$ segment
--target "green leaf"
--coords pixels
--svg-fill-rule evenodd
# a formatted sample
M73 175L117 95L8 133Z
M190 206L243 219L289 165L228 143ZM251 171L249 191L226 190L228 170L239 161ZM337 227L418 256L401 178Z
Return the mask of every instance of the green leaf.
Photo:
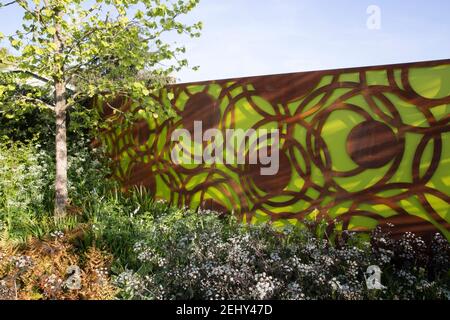
M138 10L135 15L135 18L138 19L142 19L143 17L143 12L140 10Z
M21 41L16 39L14 39L11 41L11 45L17 49L21 44Z
M137 89L141 89L143 88L143 84L140 82L134 82L133 85L134 88Z
M52 10L48 9L43 9L41 12L42 15L46 17L50 17L52 14L53 13Z
M28 45L24 48L23 52L26 54L32 54L34 51L34 47L30 45Z
M46 29L46 30L50 35L54 35L56 33L56 29L52 26L51 26Z
M53 50L56 50L57 48L56 44L52 42L47 45Z

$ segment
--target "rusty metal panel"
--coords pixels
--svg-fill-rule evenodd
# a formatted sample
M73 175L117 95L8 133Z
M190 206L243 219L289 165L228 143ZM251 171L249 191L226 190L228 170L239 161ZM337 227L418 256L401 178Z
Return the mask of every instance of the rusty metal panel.
M112 117L114 125L100 136L114 162L114 176L127 188L133 185L142 185L148 188L156 198L162 198L176 205L196 208L200 206L225 212L232 212L247 222L257 223L271 220L277 225L301 223L302 219L313 214L330 221L337 221L343 229L369 230L378 225L395 224L394 234L409 231L424 235L440 231L450 240L450 142L449 138L450 100L450 60L251 77L172 85L152 97L157 103L172 107L177 116L162 121L143 111L139 105L120 97L112 102L113 106L137 115L139 119L130 125L125 122L120 114L113 115L110 108L104 106L105 116ZM280 131L279 170L275 176L261 176L260 165L224 163L176 164L171 161L170 153L174 146L171 136L175 129L183 128L194 135L194 121L202 121L204 131L215 127L225 135L226 129L275 128Z

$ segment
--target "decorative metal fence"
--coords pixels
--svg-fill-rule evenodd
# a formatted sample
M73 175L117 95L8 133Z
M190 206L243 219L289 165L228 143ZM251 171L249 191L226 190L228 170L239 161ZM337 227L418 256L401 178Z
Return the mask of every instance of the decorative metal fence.
M114 162L114 176L127 188L133 185L144 185L155 197L164 199L175 205L193 208L202 207L235 214L245 221L254 223L271 220L277 225L301 223L303 218L313 215L327 220L344 229L369 230L378 225L394 224L394 235L408 231L428 235L440 230L450 241L450 60L263 76L170 85L151 99L173 108L177 116L161 120L141 110L140 105L119 97L111 103L114 107L136 115L139 120L127 125L120 113L113 113L111 108L104 106L105 115L112 118L114 125L100 136ZM278 129L280 133L278 174L271 176L261 175L260 164L211 163L175 164L170 158L175 142L170 139L175 129L182 128L193 134L194 121L201 121L203 130L214 128L225 134L226 129Z

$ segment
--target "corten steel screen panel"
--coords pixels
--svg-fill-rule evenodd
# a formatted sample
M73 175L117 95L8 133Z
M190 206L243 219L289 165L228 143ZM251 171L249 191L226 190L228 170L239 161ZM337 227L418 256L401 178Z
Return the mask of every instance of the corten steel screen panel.
M331 221L338 221L340 228L354 230L369 230L378 225L394 225L394 235L408 231L429 235L440 230L450 241L450 125L450 60L427 62L241 78L174 85L166 88L152 99L173 109L177 115L173 118L160 120L142 111L139 105L120 97L110 103L115 107L136 115L140 119L128 125L120 113L113 113L109 107L103 106L105 114L113 123L111 129L103 131L100 138L113 160L114 176L127 188L134 185L142 185L149 189L155 197L164 199L175 205L195 208L202 207L235 214L247 222L255 223L271 220L277 225L301 223L301 219L313 214ZM203 130L217 128L225 133L225 129L280 129L280 170L275 176L262 176L257 165L239 164L208 164L175 165L171 160L170 153L175 143L169 140L174 129L184 128L192 132L194 120L203 121Z

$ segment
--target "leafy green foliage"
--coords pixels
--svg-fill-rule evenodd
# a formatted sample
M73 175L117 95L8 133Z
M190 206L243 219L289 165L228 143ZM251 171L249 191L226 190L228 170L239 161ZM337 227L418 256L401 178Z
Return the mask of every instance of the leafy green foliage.
M42 86L53 86L57 81L66 84L67 105L72 106L97 95L112 97L120 93L130 96L149 107L155 107L150 99L144 99L149 96L152 90L156 90L170 81L170 74L188 65L187 60L179 56L185 52L185 48L167 40L171 38L171 34L198 37L202 26L200 22L190 25L180 22L182 16L190 12L197 5L198 0L163 1L159 0L108 0L92 2L79 0L75 1L62 0L36 1L19 0L15 2L23 9L22 28L11 35L6 36L18 54L14 56L5 52L0 53L0 64L14 69L23 80L29 82L33 77L42 80ZM16 79L0 86L0 101L13 101L11 96L20 97L19 101L34 107L39 104L47 104L40 89L30 90L25 93L17 90L17 74ZM155 112L165 113L161 106Z
M89 144L89 139L79 133L77 142L71 146L69 160L69 173L70 182L69 187L72 193L70 210L71 214L61 220L55 220L52 215L54 203L53 199L54 195L53 182L55 173L54 166L54 149L41 146L33 141L25 143L21 142L0 141L0 187L0 220L8 232L11 239L18 242L26 242L31 236L40 238L56 230L64 230L73 228L83 221L81 205L91 196L104 194L106 189L110 188L115 184L105 179L109 172L106 165L102 159L100 149L90 149Z
M45 154L39 151L33 144L13 143L2 143L0 146L0 161L2 165L0 167L0 217L3 222L14 235L26 234L28 231L26 226L30 225L35 220L39 220L41 215L45 209L45 191L47 183L47 176L49 169L45 162Z
M6 67L0 68L0 121L23 119L24 115L31 113L34 110L47 111L52 110L53 100L53 96L47 83L35 78L30 77L30 75L24 72L18 72L15 68Z

